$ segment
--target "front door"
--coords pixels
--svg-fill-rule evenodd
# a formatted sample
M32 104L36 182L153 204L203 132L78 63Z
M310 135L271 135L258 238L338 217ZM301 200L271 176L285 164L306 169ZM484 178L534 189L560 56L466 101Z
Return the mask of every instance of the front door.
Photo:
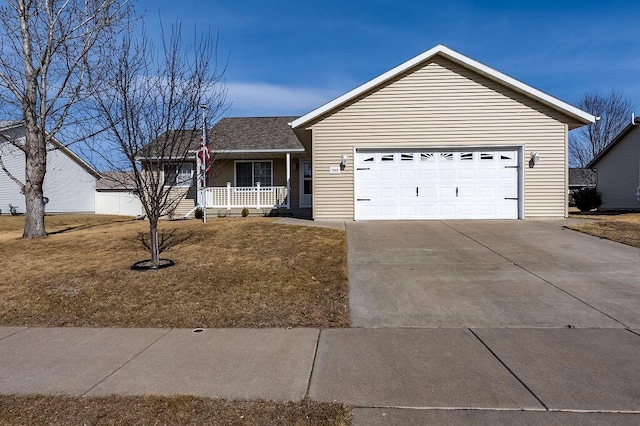
M312 169L310 160L300 160L300 208L308 208L312 206Z

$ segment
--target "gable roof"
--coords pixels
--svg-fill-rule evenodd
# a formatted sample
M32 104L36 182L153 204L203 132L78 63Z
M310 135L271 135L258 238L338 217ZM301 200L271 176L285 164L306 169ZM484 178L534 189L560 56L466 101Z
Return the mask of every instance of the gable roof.
M589 168L593 168L597 162L598 162L604 157L623 139L632 131L634 127L640 125L640 117L632 117L632 121L615 137L613 141L594 157L594 159L589 162L586 167Z
M221 149L231 152L263 152L268 151L275 152L284 151L303 152L304 148L288 123L296 119L296 116L284 116L280 117L255 117L223 118L211 129L210 133L214 140L219 141Z
M59 141L55 137L51 137L49 140L56 150L58 150L62 152L84 169L90 174L97 178L101 177L100 173L65 145ZM24 121L18 121L0 120L0 131L12 129L22 127L24 128ZM2 142L1 138L0 142ZM26 134L26 128L25 131Z
M548 106L553 109L569 116L581 123L587 124L595 122L594 116L530 86L440 44L401 64L356 88L291 122L292 129L299 128L324 115L346 104L352 100L376 87L380 86L421 63L429 60L435 56L439 55L459 64Z

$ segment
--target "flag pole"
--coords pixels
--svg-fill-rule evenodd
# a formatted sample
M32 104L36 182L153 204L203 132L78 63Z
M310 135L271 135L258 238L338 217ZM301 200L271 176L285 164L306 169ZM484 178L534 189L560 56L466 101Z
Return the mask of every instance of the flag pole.
M203 223L206 223L206 185L207 181L206 177L207 173L207 157L203 151L201 162L201 169L197 172L202 174L201 178L203 183L201 186L201 192L202 190L201 198L203 205L202 207L203 211ZM208 146L203 146L207 143L206 132L206 113L207 105L199 105L202 110L202 137L201 148L208 149Z

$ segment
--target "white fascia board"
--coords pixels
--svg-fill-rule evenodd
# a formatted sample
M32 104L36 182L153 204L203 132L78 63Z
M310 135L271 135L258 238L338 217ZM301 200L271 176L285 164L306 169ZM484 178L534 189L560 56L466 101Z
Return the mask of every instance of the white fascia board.
M442 55L464 66L552 107L587 124L595 122L595 116L579 109L541 91L519 81L485 65L448 48L440 44L401 64L360 86L331 101L295 120L290 123L293 129L299 128L320 116L389 80L438 54Z
M303 152L306 150L303 148L297 148L293 149L260 149L252 150L254 149L240 150L218 150L214 149L213 152L218 153L228 154L239 153L278 153L299 152ZM198 150L190 150L189 153L196 153Z

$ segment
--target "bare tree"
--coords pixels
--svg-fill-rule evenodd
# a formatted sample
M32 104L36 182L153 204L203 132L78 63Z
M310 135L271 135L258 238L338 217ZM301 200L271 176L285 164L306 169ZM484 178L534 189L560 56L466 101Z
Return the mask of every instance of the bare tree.
M101 68L104 57L108 57L120 22L131 11L126 0L9 0L0 9L0 96L1 112L24 120L26 135L24 143L14 143L15 147L25 153L25 176L10 176L20 187L25 196L26 216L23 238L46 237L44 217L43 184L46 172L47 152L50 140L62 129L66 122L80 119L82 112L78 107L85 96L86 71L90 68Z
M162 216L171 214L185 194L184 187L192 187L195 180L193 164L202 134L201 105L207 105L206 116L211 122L225 110L226 91L221 81L224 70L217 67L217 46L210 34L196 35L192 44L184 44L180 24L175 24L168 35L162 31L160 48L156 48L146 34L134 40L130 32L124 37L116 55L110 59L111 72L106 85L101 75L94 87L95 109L100 121L99 127L107 130L89 143L95 161L131 181L140 200L149 223L151 264L155 267L159 266L158 221Z
M588 92L579 98L576 106L581 109L595 116L601 118L594 123L572 131L570 137L569 144L570 164L574 167L584 167L600 152L610 144L613 140L631 120L631 115L634 110L634 105L632 101L620 92L613 91L606 95L596 92Z

